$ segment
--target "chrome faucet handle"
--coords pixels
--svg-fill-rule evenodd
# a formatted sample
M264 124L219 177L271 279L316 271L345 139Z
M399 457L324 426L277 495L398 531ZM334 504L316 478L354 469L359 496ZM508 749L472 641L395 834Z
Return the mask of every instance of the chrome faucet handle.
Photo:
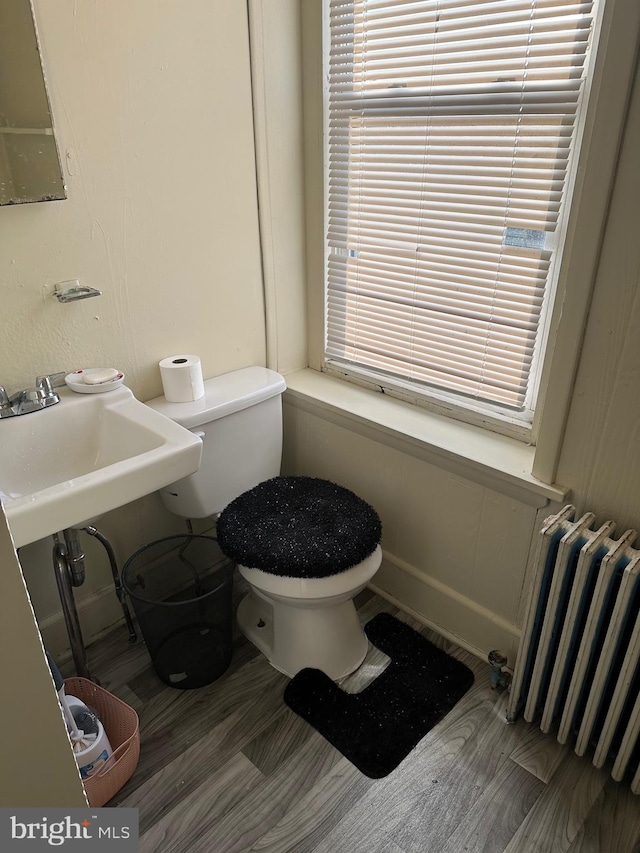
M44 401L57 396L53 389L51 380L49 376L45 376L41 377L37 377L35 383L35 388L38 398Z
M13 412L9 398L9 397L4 387L0 385L0 418L8 417L13 416Z
M42 408L58 403L60 398L53 388L56 382L56 377L64 376L64 374L51 374L37 377L35 381L35 388L38 399ZM60 387L57 384L55 387Z

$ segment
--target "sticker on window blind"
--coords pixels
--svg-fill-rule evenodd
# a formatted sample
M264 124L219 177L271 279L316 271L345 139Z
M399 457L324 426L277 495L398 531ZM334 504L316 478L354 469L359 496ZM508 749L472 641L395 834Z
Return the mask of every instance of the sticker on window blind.
M543 230L508 227L504 231L503 245L539 250L541 251L545 249L547 232Z

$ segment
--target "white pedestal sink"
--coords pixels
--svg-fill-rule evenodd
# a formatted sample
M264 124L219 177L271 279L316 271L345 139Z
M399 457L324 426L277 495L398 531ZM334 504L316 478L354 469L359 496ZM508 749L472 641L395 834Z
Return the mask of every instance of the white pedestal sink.
M78 394L68 389L59 389L59 404L29 414L0 419L0 496L16 548L84 522L155 491L172 482L195 472L200 464L202 442L197 436L140 402L125 385L109 392L94 394Z

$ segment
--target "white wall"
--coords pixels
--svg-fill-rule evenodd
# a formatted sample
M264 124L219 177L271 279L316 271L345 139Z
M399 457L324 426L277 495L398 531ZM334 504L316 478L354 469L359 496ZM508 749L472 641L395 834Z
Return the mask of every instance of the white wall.
M2 619L0 623L0 665L3 677L3 697L0 703L0 750L3 758L0 767L0 807L22 807L32 805L47 807L86 807L86 802L77 766L75 762L31 607L18 561L12 549L4 513L0 509L0 570L2 578Z
M540 498L529 503L498 491L473 479L434 464L325 416L301 408L296 399L288 398L285 407L285 472L328 478L351 489L374 506L382 519L384 562L374 580L375 587L477 653L500 647L513 661L518 641L517 617L531 537L536 520L536 505L547 502Z
M35 11L68 193L68 200L0 208L0 382L10 391L32 384L37 374L88 366L115 366L125 371L127 383L142 401L163 393L157 361L178 351L199 353L206 377L265 361L264 309L256 190L248 30L246 4L237 0L135 0L35 1ZM145 542L184 526L165 513L155 495L100 520L101 529L113 540L120 561ZM51 568L50 541L20 549L24 571L52 652L64 644ZM89 540L89 580L77 595L87 603L88 635L118 616L117 602L109 594L110 570L99 545ZM75 278L104 292L102 297L61 306L52 295L54 283Z
M0 209L1 382L12 388L31 382L37 373L92 365L115 365L125 371L128 384L142 400L161 394L158 359L182 350L200 354L206 376L264 361L263 305L258 232L246 7L234 0L219 0L112 2L60 0L54 4L41 1L34 5L65 174L69 200ZM101 298L60 306L51 295L55 282L76 278L105 292Z

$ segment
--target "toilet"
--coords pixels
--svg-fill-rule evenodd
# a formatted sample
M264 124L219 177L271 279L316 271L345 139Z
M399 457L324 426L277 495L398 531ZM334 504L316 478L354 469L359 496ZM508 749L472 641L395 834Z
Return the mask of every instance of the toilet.
M374 509L352 492L330 481L302 476L272 478L243 493L224 509L218 520L218 545L236 564L251 589L238 608L237 621L245 636L283 673L292 676L305 667L319 669L336 681L358 668L366 654L369 645L358 618L353 599L373 577L381 562L380 536L381 523Z
M352 600L372 578L381 563L379 520L373 509L351 492L335 484L306 477L279 478L282 447L282 394L286 387L284 377L263 367L249 367L204 381L205 397L189 403L172 403L159 396L146 404L200 436L204 446L199 471L160 490L162 501L170 512L188 519L220 516L218 532L221 549L235 561L250 590L238 608L237 619L241 631L267 658L274 667L290 677L305 667L318 668L337 681L356 669L364 658L368 645ZM347 529L338 530L331 560L325 556L315 569L311 538L292 544L288 559L284 534L274 538L285 550L274 572L266 541L272 518L263 513L255 495L271 498L285 487L296 497L298 511L312 512L313 501L308 496L322 493L323 499L317 504L328 517L341 519L351 512L360 528L355 531ZM253 513L255 522L246 524L246 512Z

